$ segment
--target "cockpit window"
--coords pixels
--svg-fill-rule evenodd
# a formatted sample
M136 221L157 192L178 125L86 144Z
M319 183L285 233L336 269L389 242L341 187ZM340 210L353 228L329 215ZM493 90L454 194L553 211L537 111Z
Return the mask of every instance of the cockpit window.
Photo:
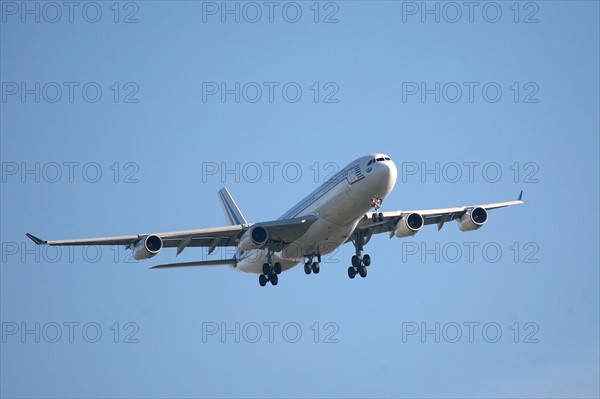
M367 165L368 166L369 166L377 162L391 161L392 160L388 157L378 157L380 158L375 158L369 161Z

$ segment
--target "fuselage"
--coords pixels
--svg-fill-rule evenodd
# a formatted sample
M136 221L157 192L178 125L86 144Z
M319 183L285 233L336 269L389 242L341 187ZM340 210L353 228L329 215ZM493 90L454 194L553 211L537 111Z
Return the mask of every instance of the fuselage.
M286 219L310 215L314 215L319 218L300 238L281 251L273 254L273 262L280 262L284 271L289 269L304 261L308 257L328 254L347 241L360 219L373 207L372 202L373 198L385 199L393 190L397 177L397 169L394 163L387 155L378 153L360 157L347 165L279 218ZM237 253L236 269L244 272L261 274L263 265L267 258L266 250L258 249Z

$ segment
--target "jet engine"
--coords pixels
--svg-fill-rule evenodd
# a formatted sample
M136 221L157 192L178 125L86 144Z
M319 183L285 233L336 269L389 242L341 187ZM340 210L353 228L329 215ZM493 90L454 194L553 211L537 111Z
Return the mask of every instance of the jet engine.
M163 245L162 240L159 236L153 235L147 235L138 240L134 246L132 255L134 259L139 260L146 259L150 258L154 256L161 250Z
M424 223L424 219L420 214L416 213L411 213L407 215L402 217L397 223L394 231L394 235L399 238L404 237L413 236L423 227Z
M257 249L262 247L267 243L268 239L268 234L267 230L263 227L259 226L255 226L246 231L242 236L239 242L238 247L242 252L253 249Z
M488 218L488 213L484 208L478 207L468 209L464 215L460 218L459 223L459 229L464 232L465 231L470 231L478 229L484 225Z

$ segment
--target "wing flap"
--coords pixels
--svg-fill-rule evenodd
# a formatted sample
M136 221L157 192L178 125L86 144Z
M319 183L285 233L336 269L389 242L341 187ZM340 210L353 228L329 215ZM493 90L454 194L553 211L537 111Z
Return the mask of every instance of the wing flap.
M225 259L223 260L194 261L189 262L162 264L151 267L150 269L176 268L183 267L190 267L213 266L220 266L233 265L237 264L235 259Z
M38 245L63 246L99 245L127 245L136 242L142 235L115 236L113 237L88 238L67 240L43 240L31 234L28 233L25 235Z

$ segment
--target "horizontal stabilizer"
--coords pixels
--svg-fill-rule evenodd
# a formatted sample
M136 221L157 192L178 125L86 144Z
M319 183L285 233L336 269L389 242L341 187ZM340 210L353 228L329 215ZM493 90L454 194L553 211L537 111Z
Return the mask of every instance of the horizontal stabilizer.
M179 263L175 263L156 265L150 269L172 268L183 267L208 266L219 266L232 265L232 266L236 264L236 260L232 258L232 259L215 260L203 261L199 261Z

